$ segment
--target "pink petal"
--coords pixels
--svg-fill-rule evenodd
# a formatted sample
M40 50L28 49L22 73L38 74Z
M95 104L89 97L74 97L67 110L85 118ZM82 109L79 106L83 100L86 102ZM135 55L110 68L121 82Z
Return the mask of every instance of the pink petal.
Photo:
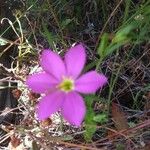
M78 76L81 72L85 64L86 58L85 50L83 46L83 45L80 44L76 46L69 49L65 56L65 61L67 69L67 73L70 77L71 76L75 78L78 77Z
M60 91L56 91L58 92L54 92L46 96L41 99L38 105L37 112L37 117L40 119L38 120L43 120L47 118L52 114L59 110L61 108L64 98L64 93Z
M86 111L85 103L84 103L83 99L78 93L74 92L69 92L71 93L67 93L66 96L65 100L62 107L62 114L67 121L71 124L78 126L80 126L84 118Z
M43 72L44 73L39 73L31 75L28 76L26 83L29 88L31 88L32 91L36 93L44 93L48 90L55 87L58 82L54 77L48 74Z
M52 51L50 50L45 50L42 52L41 59L40 63L42 67L44 70L45 71L50 74L57 78L57 79L61 79L63 74L64 75L65 75L66 69L64 64L60 56Z
M91 71L87 73L78 78L75 83L75 90L82 93L87 94L94 93L105 84L107 83L107 79L103 74L99 74L95 71Z

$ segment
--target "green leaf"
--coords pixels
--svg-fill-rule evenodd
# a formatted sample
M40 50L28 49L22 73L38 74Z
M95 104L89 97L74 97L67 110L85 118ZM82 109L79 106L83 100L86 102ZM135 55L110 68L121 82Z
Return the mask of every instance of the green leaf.
M47 40L50 46L54 49L55 49L54 46L53 41L54 43L55 39L54 35L50 32L49 31L45 24L43 23L42 25L44 32L43 34L44 36Z
M111 44L106 48L105 57L106 57L111 54L121 46L124 44L120 43L117 43L119 44Z
M71 23L73 19L66 19L62 21L61 24L61 28L64 29Z
M125 42L129 40L129 35L131 32L135 27L133 24L131 24L121 29L116 33L114 39L113 37L112 43L127 43Z
M103 123L108 122L108 118L106 114L104 113L100 114L99 114L93 117L93 119L95 122L103 124Z
M101 39L101 41L98 47L98 50L97 51L100 57L103 57L101 58L105 57L106 53L105 55L106 51L106 49L108 45L109 39L108 34L106 33L104 33Z

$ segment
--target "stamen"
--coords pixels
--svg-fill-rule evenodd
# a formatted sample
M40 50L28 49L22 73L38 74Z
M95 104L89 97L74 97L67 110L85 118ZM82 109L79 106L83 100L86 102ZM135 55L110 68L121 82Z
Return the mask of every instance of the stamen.
M74 88L74 81L72 79L68 78L64 78L62 82L58 85L58 88L61 88L59 89L65 92L68 92L73 90Z

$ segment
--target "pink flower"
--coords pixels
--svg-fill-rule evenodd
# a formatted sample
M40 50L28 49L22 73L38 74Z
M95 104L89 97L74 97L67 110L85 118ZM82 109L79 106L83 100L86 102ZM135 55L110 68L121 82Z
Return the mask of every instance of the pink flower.
M39 93L45 93L46 96L43 97L38 104L37 114L40 121L41 120L46 119L52 114L59 110L65 119L70 123L77 126L80 126L84 118L86 111L85 103L82 97L79 93L88 94L94 93L106 83L107 83L107 79L103 74L99 74L95 71L90 71L82 75L80 75L86 61L86 56L84 46L80 44L76 46L69 49L64 58L63 61L60 56L52 51L48 49L43 51L41 57L40 64L44 71L41 73L30 75L27 80L26 83L34 92Z

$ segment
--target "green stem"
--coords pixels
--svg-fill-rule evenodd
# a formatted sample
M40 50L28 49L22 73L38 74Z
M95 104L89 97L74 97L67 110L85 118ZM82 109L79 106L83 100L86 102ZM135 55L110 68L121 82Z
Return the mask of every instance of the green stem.
M101 72L100 66L103 60L103 56L102 58L101 56L97 63L96 68L95 70L98 71L100 69Z
M112 101L111 102L111 98L115 84L117 81L119 73L122 67L122 66L121 64L115 76L115 78L112 77L114 76L113 74L110 81L109 92L108 96L108 100L107 107L108 105L108 110L107 114L109 114L110 110L110 106Z

